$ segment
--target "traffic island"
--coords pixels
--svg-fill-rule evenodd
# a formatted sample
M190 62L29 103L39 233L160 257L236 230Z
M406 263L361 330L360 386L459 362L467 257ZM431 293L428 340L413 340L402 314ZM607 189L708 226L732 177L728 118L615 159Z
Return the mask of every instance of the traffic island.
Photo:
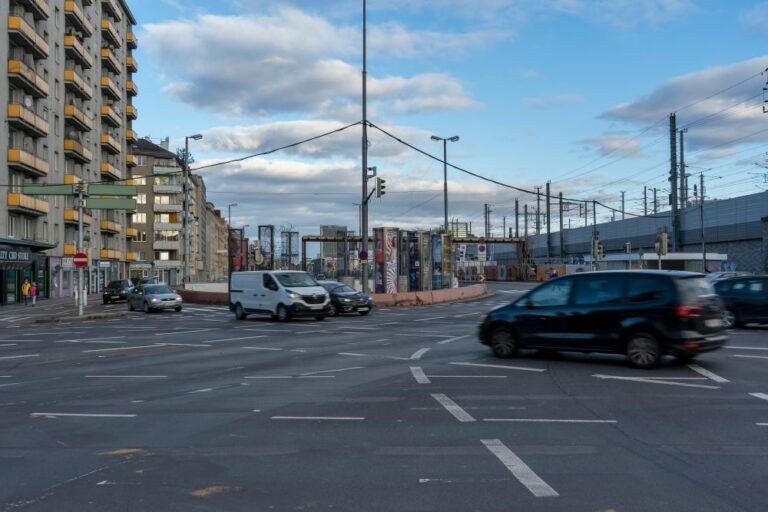
M85 314L79 317L77 314L46 317L34 319L32 322L37 324L52 323L61 323L83 321L101 320L121 318L126 316L126 313L111 312L109 313L97 313Z

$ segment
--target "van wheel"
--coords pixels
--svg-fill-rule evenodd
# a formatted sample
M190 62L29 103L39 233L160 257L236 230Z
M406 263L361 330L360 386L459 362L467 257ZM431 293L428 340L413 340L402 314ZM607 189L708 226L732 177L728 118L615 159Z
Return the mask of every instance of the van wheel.
M649 333L641 332L630 334L626 347L626 352L630 362L634 367L642 369L648 369L656 367L661 361L662 357L661 346L655 337Z
M505 327L495 327L490 335L490 345L495 356L499 358L512 358L517 354L519 347L514 333Z
M329 314L331 316L338 316L339 314L338 308L333 304L330 304L328 308Z
M242 305L239 302L235 307L235 311L234 311L236 319L239 320L244 320L247 316L243 309Z
M290 319L290 315L287 309L284 305L280 304L277 309L277 320L281 322L286 322Z
M722 316L723 326L727 329L731 329L737 327L738 325L737 317L734 311L730 308L726 308L723 312Z
M150 308L148 303L146 302L144 302L143 307L143 311L148 314L151 312L151 308Z

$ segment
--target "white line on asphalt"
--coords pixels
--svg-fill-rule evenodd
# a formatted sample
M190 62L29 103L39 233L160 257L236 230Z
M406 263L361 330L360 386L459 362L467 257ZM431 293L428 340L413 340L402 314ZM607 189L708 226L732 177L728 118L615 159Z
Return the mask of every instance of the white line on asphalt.
M477 379L500 378L507 378L507 375L499 375L501 376L495 375L429 375L428 378L468 378L472 379L473 378Z
M12 376L8 375L0 375L0 378L12 378Z
M249 379L290 379L294 377L290 376L246 376L242 378Z
M228 338L221 339L207 340L203 340L207 343L219 342L230 341L247 340L252 339L263 338L267 337L262 335L260 336L250 336L246 337Z
M646 383L650 383L668 385L709 389L719 389L719 386L713 386L694 384L690 384L679 382L666 381L640 377L626 377L596 374L592 376L601 379L607 379L622 380Z
M84 353L92 353L101 352L118 351L131 350L147 348L162 348L163 345L155 344L155 345L123 347L106 349L94 349L81 351Z
M301 375L296 378L334 378L337 376L333 375Z
M451 362L448 364L454 365L469 366L480 367L495 368L502 369L517 370L537 372L545 372L547 369L532 368L512 366L502 365L485 364L479 363L457 362Z
M0 342L6 343L37 343L42 341L43 340L31 339L10 339L6 340L0 340Z
M213 391L213 388L205 388L197 390L189 392L187 393L189 394L193 394L200 393L209 392Z
M178 335L188 334L202 332L207 332L213 330L209 328L204 328L206 329L189 330L185 331L176 331L164 332L154 333L155 336Z
M154 345L167 346L173 346L192 347L211 347L211 345L203 344L192 344L172 343L168 343L162 342L164 343L157 343Z
M763 356L745 355L734 355L733 357L739 358L743 358L762 359L768 359L768 356Z
M377 328L375 327L366 327L350 326L346 326L343 328L347 329L351 329L368 330L377 330Z
M0 360L16 359L25 358L30 358L39 357L39 354L35 354L31 355L27 355L9 356L0 357Z
M411 372L417 383L422 384L430 384L431 382L424 372L421 367L410 367Z
M360 357L364 357L368 356L365 354L355 353L343 352L341 353L337 353L337 355L351 356Z
M688 364L687 367L692 370L702 375L707 378L719 383L726 383L730 382L730 381L696 364Z
M542 479L513 452L508 448L498 439L487 439L481 441L532 494L537 497L556 497L560 495Z
M277 420L319 420L342 421L360 421L366 419L363 417L336 417L314 416L274 416L270 419Z
M20 384L22 383L9 383L7 384L0 384L0 388L5 387L15 386Z
M132 418L138 416L135 414L97 414L75 413L31 413L30 416L33 417L85 417L108 418Z
M6 347L13 346L17 346L17 344L15 343L11 343L7 344L0 344L0 347Z
M471 335L468 334L466 335L465 335L454 337L437 342L437 344L441 345L446 344L466 338Z
M418 319L413 320L413 322L422 322L441 319L447 318L444 316L439 316L437 317L430 317Z
M410 356L410 360L420 360L423 355L431 349L429 348L424 348L417 350L415 353Z
M754 347L734 346L726 346L722 348L724 348L728 349L745 350L761 350L763 351L768 350L768 347Z
M768 426L768 423L756 423L757 426Z
M359 369L363 369L366 367L349 367L347 368L335 369L312 372L309 372L301 374L301 376L308 376L321 374L328 373L341 372Z
M651 380L707 380L707 378L703 377L658 377L654 376Z
M290 330L276 329L268 329L248 328L241 329L245 331L262 332L281 332L285 333L287 332L291 332Z
M289 351L293 352L300 353L304 353L308 352L304 349L292 349Z
M444 394L430 394L436 400L450 413L460 422L475 422L476 420L468 413L452 400Z
M752 396L760 399L767 400L768 400L768 394L764 393L748 393Z
M483 312L470 312L472 313L467 313L459 315L455 315L456 318L461 318L461 317L477 315L483 314Z
M136 378L140 379L149 378L168 378L168 375L87 375L83 378Z
M256 347L244 346L243 349L259 350L272 351L282 351L285 350L280 348L262 347Z
M373 340L373 342L379 342L388 341L391 339L387 338L380 338L382 339Z
M615 420L595 420L573 419L517 419L495 418L486 418L482 421L489 422L519 422L523 423L527 422L536 423L584 423L588 424L592 423L599 424L612 424L618 422Z

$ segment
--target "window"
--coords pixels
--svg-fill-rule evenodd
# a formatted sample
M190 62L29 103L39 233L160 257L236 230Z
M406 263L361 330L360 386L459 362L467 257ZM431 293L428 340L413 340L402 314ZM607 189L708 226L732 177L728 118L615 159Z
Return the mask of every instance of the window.
M157 204L170 205L171 203L172 205L170 196L166 195L155 195L154 198L154 203Z
M156 251L155 254L155 259L161 261L169 261L170 259L170 252L168 251Z
M132 176L131 180L132 179L135 185L146 185L147 183L146 177Z
M132 222L136 224L145 224L146 222L146 213L134 213L132 216Z
M143 205L147 204L147 202L146 193L139 193L136 197L137 204Z
M558 306L567 305L573 283L573 279L567 278L553 281L543 285L532 292L528 296L527 300L523 300L521 305L544 306Z
M633 276L629 278L627 296L629 302L635 304L662 302L668 299L670 295L670 289L668 280L662 277L650 276Z
M54 21L55 19L55 25L57 28L60 27L60 21L61 15L60 10L57 6L55 9Z
M147 232L145 231L140 231L136 240L138 242L146 242L147 240Z
M622 302L624 280L622 276L618 275L606 275L604 276L585 276L577 279L577 283L574 298L574 304L579 305L605 305L618 304Z
M142 167L146 166L146 156L144 155L136 155L137 161L137 165Z
M266 289L277 290L278 288L272 276L268 274L264 274L263 277L263 287Z

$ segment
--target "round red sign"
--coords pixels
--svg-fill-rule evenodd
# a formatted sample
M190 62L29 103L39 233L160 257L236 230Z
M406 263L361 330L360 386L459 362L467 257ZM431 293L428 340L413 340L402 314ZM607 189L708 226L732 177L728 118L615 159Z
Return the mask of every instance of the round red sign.
M84 267L87 265L88 261L87 255L85 253L79 252L74 255L73 260L74 265L78 267Z

